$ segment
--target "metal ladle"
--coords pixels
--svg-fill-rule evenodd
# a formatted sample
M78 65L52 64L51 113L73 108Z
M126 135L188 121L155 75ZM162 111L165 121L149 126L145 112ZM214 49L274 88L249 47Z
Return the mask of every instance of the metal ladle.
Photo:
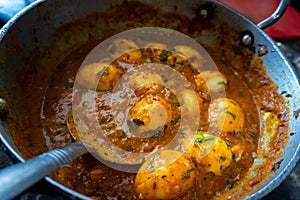
M0 170L0 181L1 179L0 188L0 193L1 199L12 199L25 190L40 180L44 177L48 175L53 171L65 165L73 160L78 157L88 152L87 150L81 142L76 142L68 145L62 148L49 151L38 156L28 160L23 163L18 163L9 167Z
M48 175L53 171L65 165L83 154L88 153L87 149L82 142L78 142L76 133L74 134L70 127L69 119L67 117L67 124L70 134L75 142L58 149L52 150L37 156L22 163L18 163L8 167L0 170L0 181L1 179L0 188L0 195L1 199L11 199L15 197L22 192L40 180L44 177Z

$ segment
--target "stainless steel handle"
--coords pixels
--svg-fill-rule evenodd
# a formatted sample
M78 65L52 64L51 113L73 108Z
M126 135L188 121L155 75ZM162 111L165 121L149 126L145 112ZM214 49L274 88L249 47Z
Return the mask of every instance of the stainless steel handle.
M279 19L284 13L289 5L291 0L281 0L277 8L272 14L272 15L257 24L257 25L259 28L264 29L270 26L275 23L275 22L279 20Z
M87 151L83 144L79 142L75 142L60 149L53 150L28 160L23 163L19 163L0 170L0 194L1 200L12 199L29 187L40 180L44 177L49 174L56 169L57 169L70 162L77 157L87 153Z

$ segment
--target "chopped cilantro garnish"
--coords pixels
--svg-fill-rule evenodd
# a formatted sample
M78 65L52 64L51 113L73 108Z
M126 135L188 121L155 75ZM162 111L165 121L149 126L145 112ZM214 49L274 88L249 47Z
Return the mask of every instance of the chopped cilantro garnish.
M82 177L84 178L82 178L84 182L87 182L91 180L91 177L88 175L84 176Z
M155 171L155 167L153 166L153 162L155 158L156 157L152 157L150 158L150 162L149 162L147 167L149 171L150 169L153 173Z
M127 148L127 150L131 151L134 150L134 146L130 145L128 145Z
M176 120L171 120L171 124L177 124L178 121Z
M182 67L184 67L184 61L180 61L182 62L176 62L176 65L178 65Z
M230 115L230 117L231 115L234 120L236 119L236 114L233 113L229 111L225 111L225 113Z
M108 70L106 66L105 66L96 74L100 76L104 74L108 74Z
M111 130L109 129L105 129L105 132L108 136L110 134Z
M195 143L199 143L209 141L215 139L212 137L206 137L202 138L197 138L195 139Z
M162 51L161 55L160 56L160 61L165 62L168 60L168 55L167 51Z
M177 101L174 105L177 107L180 107L180 103L178 102Z
M124 91L120 93L119 96L120 98L124 99L127 95L128 94Z
M161 78L164 83L168 82L168 80L164 75L160 75Z
M234 185L232 182L228 181L227 182L227 186L230 190L231 189L235 186Z
M183 178L187 179L188 178L190 177L190 173L195 169L192 168L190 169L189 169L185 171L184 170Z
M189 57L189 61L192 63L195 63L197 59L196 57L192 57L190 59Z
M222 156L219 158L223 161L226 161L226 157Z
M199 130L198 132L197 130L197 134L201 136L201 137L196 138L194 141L194 145L196 145L200 150L201 152L203 149L200 144L200 143L216 139L213 137L208 135L204 135L204 132Z
M154 133L153 137L159 139L159 141L162 137L162 135L160 131L158 130L157 129Z
M201 130L199 130L194 133L201 136L201 137L205 137L204 133L205 135L205 132Z

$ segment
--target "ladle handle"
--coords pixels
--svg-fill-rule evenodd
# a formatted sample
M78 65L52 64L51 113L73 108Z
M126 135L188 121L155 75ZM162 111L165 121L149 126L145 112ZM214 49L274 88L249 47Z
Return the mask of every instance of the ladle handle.
M56 149L42 154L38 156L28 160L23 163L19 163L0 170L0 194L1 200L12 199L25 190L40 180L44 177L50 174L54 170L59 168L75 159L75 158L87 153L87 151L83 144L79 142L75 142L60 149Z

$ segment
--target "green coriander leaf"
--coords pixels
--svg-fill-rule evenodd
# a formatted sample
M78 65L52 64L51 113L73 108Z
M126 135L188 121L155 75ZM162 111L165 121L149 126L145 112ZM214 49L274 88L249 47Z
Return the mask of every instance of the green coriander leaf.
M152 157L151 156L150 161L147 167L149 171L150 169L153 173L155 171L155 167L153 166L153 162L155 158L156 157Z
M178 102L177 101L174 105L177 107L180 107L180 103Z
M231 189L235 186L234 185L232 182L228 181L227 182L227 186L230 190Z
M109 135L111 131L110 129L106 129L105 132L108 136Z
M108 74L109 73L107 67L105 66L96 74L100 76L104 74Z
M125 92L121 92L119 95L120 98L124 99L127 95L128 94L124 91Z
M160 76L164 83L168 82L168 80L164 75L160 75Z
M183 178L187 179L188 178L190 177L190 173L195 169L192 168L190 169L189 169L185 171L184 170Z
M223 161L226 161L226 157L222 156L219 158Z
M233 113L229 111L225 111L225 113L231 115L234 120L236 119L236 114Z
M161 55L160 56L160 61L165 62L168 60L168 55L167 51L162 51Z
M195 143L199 143L208 141L213 140L215 139L211 137L205 137L203 138L197 138L195 139Z
M178 121L176 120L171 120L171 124L177 124Z

